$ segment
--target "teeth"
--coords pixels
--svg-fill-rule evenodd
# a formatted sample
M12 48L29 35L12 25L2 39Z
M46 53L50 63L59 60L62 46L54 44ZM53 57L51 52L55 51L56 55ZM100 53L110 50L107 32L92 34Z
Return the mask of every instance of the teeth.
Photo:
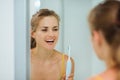
M49 41L55 41L53 40L46 40Z

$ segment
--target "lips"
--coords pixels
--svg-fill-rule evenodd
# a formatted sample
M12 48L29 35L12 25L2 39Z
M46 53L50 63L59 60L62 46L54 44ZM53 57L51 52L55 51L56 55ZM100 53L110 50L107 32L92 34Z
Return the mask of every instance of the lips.
M46 40L47 43L50 44L54 43L54 40Z

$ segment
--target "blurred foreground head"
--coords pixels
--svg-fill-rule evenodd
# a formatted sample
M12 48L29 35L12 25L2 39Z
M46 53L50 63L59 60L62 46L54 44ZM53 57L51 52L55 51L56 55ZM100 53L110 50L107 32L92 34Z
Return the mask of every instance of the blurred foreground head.
M114 65L110 66L113 67L119 68L118 69L120 72L120 1L116 0L107 0L99 4L95 7L92 10L89 15L89 23L92 36L93 37L97 36L96 35L96 33L100 33L103 37L104 40L109 48L109 59L110 57L111 61L113 61ZM96 49L97 52L99 50L100 53L100 49ZM99 37L95 38L99 40ZM108 50L104 50L105 53ZM120 78L118 79L120 80Z

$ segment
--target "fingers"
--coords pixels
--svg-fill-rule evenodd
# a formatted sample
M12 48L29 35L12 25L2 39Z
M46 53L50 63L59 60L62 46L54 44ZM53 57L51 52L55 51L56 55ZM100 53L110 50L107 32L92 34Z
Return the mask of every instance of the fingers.
M74 74L72 72L68 77L68 79L67 80L73 80ZM66 80L66 76L65 74L64 74L61 80Z
M73 78L74 76L74 74L72 73L67 77L69 78Z

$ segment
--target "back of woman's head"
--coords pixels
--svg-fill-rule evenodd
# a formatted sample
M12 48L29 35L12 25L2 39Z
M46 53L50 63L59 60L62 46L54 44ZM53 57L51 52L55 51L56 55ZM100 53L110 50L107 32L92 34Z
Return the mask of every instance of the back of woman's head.
M111 55L111 59L114 61L115 65L114 67L117 67L120 71L120 1L114 0L107 0L103 2L96 6L91 12L89 16L89 20L91 32L93 32L93 30L100 31L101 31L106 41L110 47L112 51ZM118 79L120 80L120 78Z

